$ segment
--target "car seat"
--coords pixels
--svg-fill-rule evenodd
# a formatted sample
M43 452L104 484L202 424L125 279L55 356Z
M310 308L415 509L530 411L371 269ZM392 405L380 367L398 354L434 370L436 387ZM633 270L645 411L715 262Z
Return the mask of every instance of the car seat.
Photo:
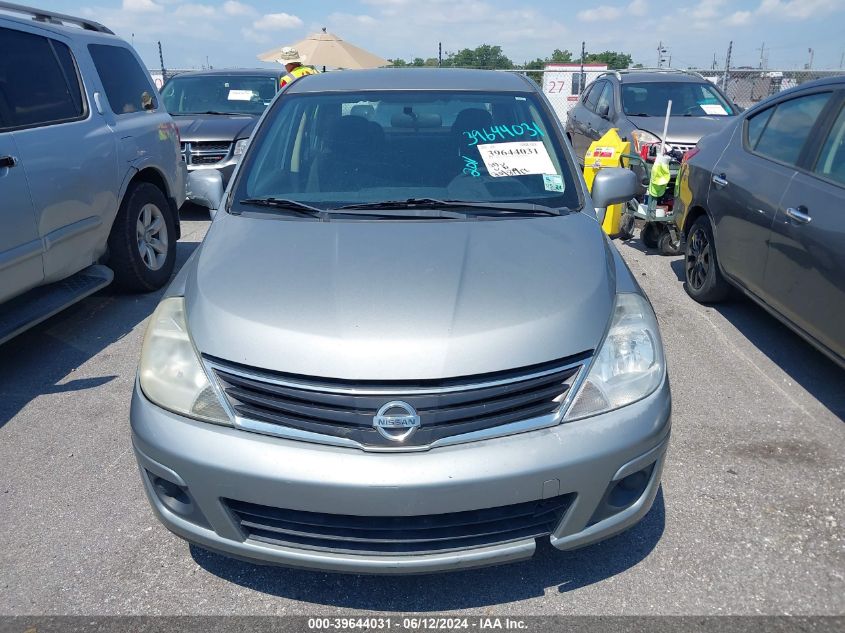
M308 184L308 191L355 191L367 186L371 186L378 175L381 156L383 152L384 133L380 125L359 116L343 116L330 123L324 146L324 151L318 155L310 170Z

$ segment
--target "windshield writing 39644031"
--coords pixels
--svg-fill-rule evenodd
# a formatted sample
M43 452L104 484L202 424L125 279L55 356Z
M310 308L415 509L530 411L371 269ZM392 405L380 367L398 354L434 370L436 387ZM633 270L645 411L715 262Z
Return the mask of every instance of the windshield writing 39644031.
M528 122L519 124L505 125L497 125L482 129L475 129L462 132L469 140L469 146L476 145L479 141L492 142L512 138L522 137L526 135L531 138L540 137L545 135L535 122Z

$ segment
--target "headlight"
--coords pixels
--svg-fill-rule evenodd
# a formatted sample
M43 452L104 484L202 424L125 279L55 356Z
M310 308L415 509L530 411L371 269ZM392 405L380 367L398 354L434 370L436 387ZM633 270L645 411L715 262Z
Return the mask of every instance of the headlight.
M146 332L142 348L139 375L141 389L149 400L161 407L186 416L219 424L232 425L231 420L225 411L204 370L188 333L183 297L165 298L154 311Z
M655 391L662 381L665 369L662 345L655 316L648 302L638 294L625 293L617 295L613 318L609 331L585 381L581 386L565 416L566 421L582 418L622 407L644 398Z
M249 139L240 139L235 142L234 147L233 153L235 157L239 157L245 153L248 142Z
M652 133L642 130L633 130L631 134L633 141L633 147L634 153L639 154L641 149L644 144L657 144L661 142L659 138Z

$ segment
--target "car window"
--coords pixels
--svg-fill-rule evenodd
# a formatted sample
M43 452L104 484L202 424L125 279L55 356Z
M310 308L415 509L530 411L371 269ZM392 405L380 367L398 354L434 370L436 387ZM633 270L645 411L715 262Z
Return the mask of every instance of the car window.
M753 149L756 145L762 132L774 111L774 108L770 108L749 118L746 124L746 142L748 147Z
M576 173L568 162L552 122L534 94L484 93L457 91L368 91L360 92L291 95L277 102L254 137L241 168L233 199L272 197L289 198L325 209L354 203L427 198L479 201L526 202L576 209L580 207Z
M599 112L605 104L608 108L608 111L612 111L613 91L613 85L609 82L604 82L604 87L597 101L596 111Z
M177 76L170 80L163 88L161 93L164 104L169 113L173 115L203 113L208 112L261 114L276 94L278 82L276 76L263 76L214 74L216 75L199 75Z
M76 120L84 116L85 108L78 74L72 54L65 44L45 37L4 28L0 28L0 50L4 51L0 57L0 115L5 129L14 128L40 126Z
M797 164L801 152L822 110L830 97L830 93L818 93L785 101L774 107L772 113L760 134L755 145L750 147L754 152L775 160L792 165Z
M145 99L151 99L151 109L156 109L157 105L155 94L146 71L142 69L133 54L127 49L119 46L92 44L88 47L104 88L106 98L112 111L118 115L143 111Z
M728 116L736 113L733 108L711 83L704 81L681 81L677 82L646 82L623 84L621 91L623 112L627 115L634 116L665 117L668 103L671 99L672 105L671 116L676 117Z
M840 111L838 116L826 139L814 170L817 174L845 185L845 106Z
M592 111L595 111L597 102L601 94L603 89L606 84L607 83L603 81L599 81L594 84L591 89L585 101L585 106Z

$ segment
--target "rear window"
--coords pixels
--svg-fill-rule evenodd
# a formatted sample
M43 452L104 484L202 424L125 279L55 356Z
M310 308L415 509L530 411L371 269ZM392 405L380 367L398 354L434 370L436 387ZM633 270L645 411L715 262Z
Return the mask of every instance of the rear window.
M149 99L152 110L157 107L154 91L147 73L140 65L132 53L127 49L119 46L91 44L89 50L101 80L111 111L118 115L133 113L144 110L144 103Z
M711 84L704 82L685 82L648 82L623 84L621 91L623 112L629 116L665 117L668 103L671 99L672 105L671 116L699 117L704 116L727 116L736 114L733 108Z
M576 209L580 204L572 167L568 164L552 123L532 94L392 91L331 94L290 95L280 100L254 138L235 187L234 199L265 197L289 198L326 209L348 204L423 197L469 201L526 202Z
M85 104L76 65L71 52L65 44L45 37L4 28L0 28L0 119L0 129L41 126L77 120L85 116Z

